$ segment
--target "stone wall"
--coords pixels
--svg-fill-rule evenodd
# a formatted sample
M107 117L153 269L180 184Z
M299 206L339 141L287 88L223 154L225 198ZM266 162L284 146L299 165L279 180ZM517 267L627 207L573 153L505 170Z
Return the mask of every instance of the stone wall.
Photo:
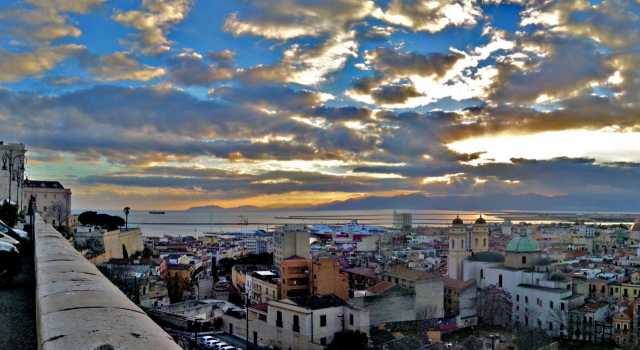
M149 318L146 314L100 273L98 269L78 253L51 225L47 224L38 216L35 227L36 310L38 341L38 348L44 350L93 349L181 349L170 336Z

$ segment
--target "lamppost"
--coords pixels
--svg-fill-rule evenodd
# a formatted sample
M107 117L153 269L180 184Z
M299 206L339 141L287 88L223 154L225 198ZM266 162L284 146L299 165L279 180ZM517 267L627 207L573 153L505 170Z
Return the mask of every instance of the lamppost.
M245 308L246 328L246 333L245 346L246 346L245 350L249 350L249 309L248 311L249 305L249 291L245 291L244 296L245 294Z
M15 176L15 179L18 184L18 190L22 179L22 175L24 172L24 155L19 153L14 155L14 150L10 149L2 155L2 171L8 171L9 187L8 196L9 203L11 203L12 191L12 183ZM17 164L19 173L14 173L14 168ZM19 198L19 192L18 195Z

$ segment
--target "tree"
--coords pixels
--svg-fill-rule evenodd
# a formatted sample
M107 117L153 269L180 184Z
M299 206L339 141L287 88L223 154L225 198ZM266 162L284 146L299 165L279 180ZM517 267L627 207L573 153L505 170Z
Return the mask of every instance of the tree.
M463 340L461 344L465 350L471 350L482 349L483 347L483 341L481 338L474 336L469 336Z
M62 226L63 221L64 219L63 214L64 216L64 208L62 203L61 202L57 202L50 206L50 209L56 219L56 221L52 224L55 226Z
M82 213L78 216L78 220L81 224L91 226L97 226L109 230L115 230L122 226L124 226L125 222L121 217L117 216L113 216L106 214L99 214L95 211L87 211Z
M185 281L176 274L173 276L167 276L167 284L168 296L171 303L176 303L182 301L184 291L187 287Z
M545 332L540 329L534 328L525 328L521 329L517 332L517 336L515 342L516 345L519 350L533 350L538 349L550 343L550 339Z
M348 331L336 332L332 341L326 348L326 350L341 350L345 349L354 350L368 350L368 339L367 334L359 331L346 330Z
M125 229L128 230L128 217L131 209L128 206L124 208L123 211L125 215Z
M489 325L495 326L510 327L512 320L512 308L513 308L511 296L508 292L495 286L490 286L480 290L478 293L476 305L477 305L477 313L482 323Z
M129 259L129 255L125 245L123 243L122 247L123 253L123 259L127 260Z

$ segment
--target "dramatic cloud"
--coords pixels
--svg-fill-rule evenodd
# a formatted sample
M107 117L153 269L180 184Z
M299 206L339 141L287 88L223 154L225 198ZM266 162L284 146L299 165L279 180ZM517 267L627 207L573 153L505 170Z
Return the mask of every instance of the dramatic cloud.
M50 70L66 58L84 51L84 47L77 45L70 44L60 46L39 48L32 52L20 53L15 53L0 49L0 82L11 82L20 80L26 77L37 76Z
M193 205L309 205L332 200L394 195L477 196L493 199L531 194L560 195L583 193L605 200L636 192L640 155L640 3L620 0L580 1L301 0L247 1L140 0L116 5L102 0L32 0L0 4L0 135L0 140L25 142L30 150L34 177L64 180L74 191L74 203L121 207L122 201L142 206L183 208Z
M225 30L236 35L253 35L271 39L285 40L305 36L316 36L327 33L347 32L350 25L370 14L374 8L373 0L346 0L312 1L289 0L274 2L266 2L258 0L249 1L254 8L252 15L243 20L238 13L234 13L227 18L224 26Z
M169 51L171 47L172 41L167 38L167 31L174 25L184 20L192 5L192 0L142 0L142 9L115 13L113 17L116 21L136 29L140 32L125 42L144 53L152 54L156 54Z
M148 81L165 75L165 69L140 64L134 57L124 52L116 52L110 55L99 57L91 55L84 59L89 70L100 80L106 81L125 80L133 80Z
M71 23L67 15L68 13L85 14L100 4L104 3L105 0L29 0L25 2L30 6L24 6L8 9L0 14L0 26L4 28L7 32L11 33L19 39L41 43L46 43L58 39L69 37L79 37L82 31Z
M424 31L434 33L442 30L450 26L471 26L476 24L478 19L482 14L481 10L474 1L468 0L453 1L447 0L391 0L387 9L383 10L379 9L375 10L374 16L390 23L410 28L417 31Z
M213 52L206 57L198 53L191 51L185 51L170 60L170 76L172 81L181 85L191 85L208 86L212 83L218 81L231 79L234 75L233 62L233 53L229 51Z

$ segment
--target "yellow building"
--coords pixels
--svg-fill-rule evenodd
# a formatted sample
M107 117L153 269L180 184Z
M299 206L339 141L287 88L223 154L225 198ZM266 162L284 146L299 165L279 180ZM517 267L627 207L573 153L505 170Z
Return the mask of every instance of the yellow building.
M617 299L621 299L634 300L640 296L640 284L626 283L615 283L610 285L609 286L609 295Z
M620 345L624 345L632 343L632 318L631 309L628 308L615 314L612 318L613 334L613 338L616 344Z
M340 265L335 257L315 257L312 261L311 269L312 283L312 295L324 295L333 294L343 300L347 300L349 297L349 283L347 274L340 272Z
M281 287L281 294L282 298L286 298L294 296L309 295L310 289L309 272L311 263L310 260L297 256L293 256L283 260L280 265L281 267L281 277L280 281Z
M137 228L132 229L118 229L104 233L103 240L105 253L104 253L106 260L115 259L122 259L126 257L123 255L131 256L138 252L142 252L144 248L141 229Z

